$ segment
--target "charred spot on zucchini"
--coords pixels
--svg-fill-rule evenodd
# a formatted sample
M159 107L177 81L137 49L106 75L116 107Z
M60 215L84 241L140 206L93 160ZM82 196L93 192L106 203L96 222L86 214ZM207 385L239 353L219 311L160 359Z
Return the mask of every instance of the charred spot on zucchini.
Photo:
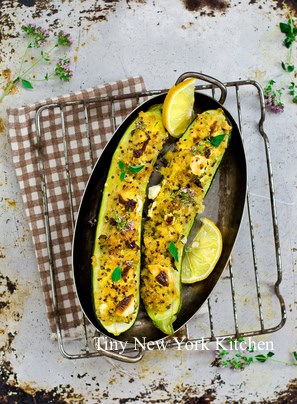
M160 190L149 209L148 218L144 225L143 244L144 264L142 270L141 296L147 312L156 326L166 334L174 333L173 325L181 306L181 260L185 243L197 213L204 211L203 201L209 187L226 149L231 135L231 128L224 114L223 109L210 110L198 115L186 132L178 141L174 151L168 151L166 158L168 165L160 170L163 177Z
M97 224L92 263L92 294L95 313L98 321L108 332L114 335L118 335L129 329L135 321L139 310L139 286L141 257L140 252L142 216L143 205L146 195L146 188L153 170L154 164L168 137L162 122L162 105L157 105L144 112L140 112L138 116L126 130L113 156L104 189Z

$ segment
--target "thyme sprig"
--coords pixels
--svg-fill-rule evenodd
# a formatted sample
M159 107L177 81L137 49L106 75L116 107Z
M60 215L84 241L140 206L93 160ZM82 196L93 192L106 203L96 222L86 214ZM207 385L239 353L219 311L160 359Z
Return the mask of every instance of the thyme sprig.
M49 31L37 26L33 24L22 25L22 30L26 35L28 39L28 43L22 56L19 68L16 74L16 78L11 81L4 89L0 98L0 103L6 97L15 86L19 84L26 89L33 89L33 82L46 81L57 79L64 81L69 81L73 74L69 64L70 62L68 58L62 57L51 57L53 51L60 47L67 47L71 46L72 42L70 34L61 31L56 34L54 44L47 48L43 47L47 44L50 36ZM56 64L52 72L48 73L41 79L36 79L31 76L40 63L48 64L52 64L54 61ZM30 65L26 67L28 52L34 48L39 50L39 57Z
M275 80L270 80L264 89L264 93L266 108L270 110L275 113L279 113L284 111L284 103L282 100L283 92L285 89L289 90L288 93L293 96L292 101L297 104L297 99L295 87L296 87L294 80L293 75L296 69L293 60L293 49L297 36L297 30L296 21L289 13L287 22L281 22L279 26L280 31L286 36L283 41L283 45L288 49L287 60L285 61L281 61L280 64L282 69L286 74L285 78L282 83L277 85ZM289 80L287 79L289 74ZM282 84L284 82L287 84Z
M269 360L274 362L281 363L286 365L290 365L297 366L297 353L292 351L294 362L283 361L274 359L275 352L269 352L266 354L256 354L252 346L249 350L248 346L242 350L242 348L229 350L221 347L214 352L216 356L214 360L211 364L212 366L221 367L228 367L232 369L243 369L248 366L256 362L260 362L263 363ZM233 347L237 347L237 342L241 342L245 343L245 338L240 337L236 339L227 338L227 342Z

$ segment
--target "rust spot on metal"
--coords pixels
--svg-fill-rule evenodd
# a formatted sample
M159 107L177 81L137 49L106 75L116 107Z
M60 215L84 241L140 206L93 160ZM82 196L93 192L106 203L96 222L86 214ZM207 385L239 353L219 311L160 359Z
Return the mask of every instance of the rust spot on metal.
M4 121L0 116L0 133L3 133L5 129L5 126Z
M292 404L297 402L297 379L294 379L289 382L284 391L276 393L278 398L274 401L270 401L271 403L280 404L287 404L292 403Z
M0 43L4 40L17 37L20 35L15 33L15 24L12 18L14 16L13 12L14 10L11 4L9 7L8 5L6 9L5 6L7 5L3 4L5 5L1 5L1 9L0 24Z
M228 7L229 9L230 3L230 1L222 0L183 0L185 7L188 11L192 11L197 12L201 10L201 9L208 8L209 10L216 11L225 12Z
M4 198L5 201L10 207L15 208L16 206L16 201L13 200L9 198Z
M17 288L17 287L16 283L11 281L8 277L9 276L5 276L2 274L0 274L0 284L4 290L0 293L0 297L2 298L5 294L7 289L10 295L14 293Z
M16 373L14 371L10 362L8 361L3 361L0 374L0 403L48 403L65 404L70 403L83 404L85 401L80 394L76 394L70 385L59 385L50 390L34 388L28 385L22 385L18 382Z
M118 0L110 0L112 1L105 0L103 5L99 5L97 2L94 4L88 9L82 10L80 11L81 17L79 17L79 21L82 22L80 21L86 20L92 22L97 22L106 21L108 13L113 12L115 12L116 8L116 4L120 1Z
M279 9L280 10L284 10L282 9L288 10L288 8L292 11L295 16L297 12L297 4L295 0L277 0L273 2L273 5L271 5L272 9L275 10ZM258 9L259 8L261 9L263 4L265 4L268 2L261 0L250 0L248 4L251 5L259 5Z
M35 4L35 0L18 0L18 2L22 5L29 7L33 7Z

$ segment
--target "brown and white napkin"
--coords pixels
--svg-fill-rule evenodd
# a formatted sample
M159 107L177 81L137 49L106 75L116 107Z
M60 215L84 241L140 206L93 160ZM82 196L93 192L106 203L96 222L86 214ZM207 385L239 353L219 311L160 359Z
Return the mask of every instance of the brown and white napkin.
M60 108L46 108L40 115L42 142L38 142L35 124L36 111L42 106L47 106L53 103L62 104L69 101L82 100L88 100L93 97L103 98L113 96L138 93L146 90L142 77L134 77L85 90L19 108L8 108L8 122L9 136L17 178L19 182L26 213L32 234L51 332L56 332L55 316L53 311L52 296L49 267L49 260L43 204L41 175L38 160L41 152L44 165L44 173L48 190L47 194L53 257L52 257L55 276L56 290L61 328L65 335L73 335L73 331L81 324L83 315L76 294L72 275L71 256L71 248L73 232L71 212L67 190L67 175L65 165L64 144ZM137 105L137 98L126 98L115 101L112 107L110 102L92 103L88 109L88 122L87 124L82 104L64 107L65 133L69 164L69 171L71 175L72 195L75 218L86 183L91 172L89 143L86 130L89 125L90 136L93 156L95 161L100 155L103 148L112 136L114 129L114 122L118 125Z

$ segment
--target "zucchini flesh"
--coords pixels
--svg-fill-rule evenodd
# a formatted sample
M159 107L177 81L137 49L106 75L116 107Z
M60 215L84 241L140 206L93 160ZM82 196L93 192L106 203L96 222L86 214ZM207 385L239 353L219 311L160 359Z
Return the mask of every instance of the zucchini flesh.
M93 303L97 319L108 332L114 335L118 335L131 327L136 319L139 308L139 296L141 228L143 204L146 196L146 189L156 160L168 136L162 123L162 105L157 105L144 112L140 112L137 118L128 128L122 138L113 156L104 189L98 220L92 263L92 275Z
M209 110L199 115L176 144L176 149L167 153L168 166L162 169L163 178L160 192L152 204L149 211L149 217L144 226L143 242L144 246L144 264L141 274L141 296L148 314L156 326L166 334L174 334L173 324L181 305L181 264L184 247L196 216L204 210L203 200L221 161L228 144L232 129L221 108L214 110Z

